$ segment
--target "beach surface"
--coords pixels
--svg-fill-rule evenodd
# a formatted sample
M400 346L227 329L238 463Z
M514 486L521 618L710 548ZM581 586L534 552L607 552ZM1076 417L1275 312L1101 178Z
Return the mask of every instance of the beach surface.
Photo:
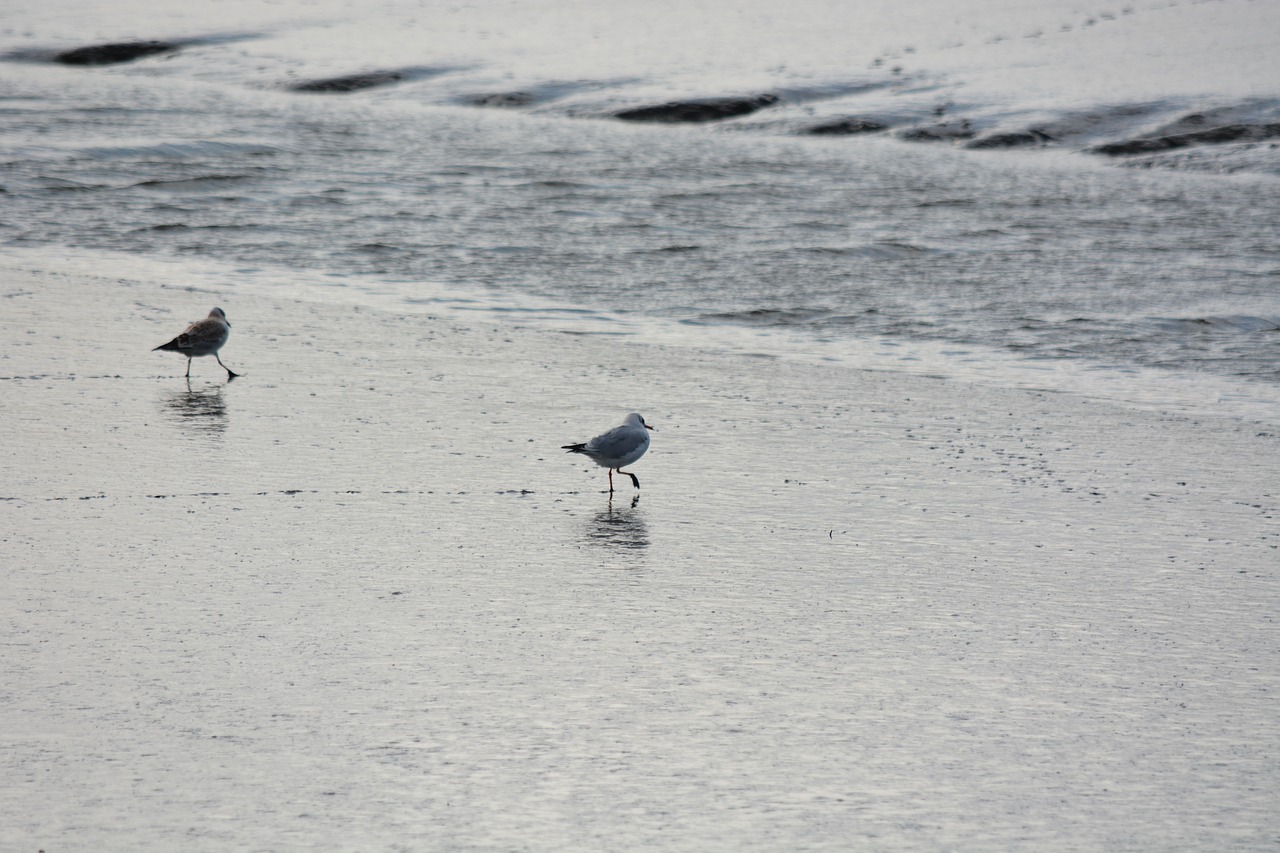
M97 277L47 271L0 258L0 576L6 644L0 680L0 846L7 850L1091 850L1275 850L1280 733L1277 709L1280 425L1025 389L588 334L183 286L105 262ZM650 451L610 500L605 471L559 449L617 424L631 410L657 428ZM181 356L150 351L219 305L233 326L222 360L244 376L230 383L212 358L196 359L189 388Z

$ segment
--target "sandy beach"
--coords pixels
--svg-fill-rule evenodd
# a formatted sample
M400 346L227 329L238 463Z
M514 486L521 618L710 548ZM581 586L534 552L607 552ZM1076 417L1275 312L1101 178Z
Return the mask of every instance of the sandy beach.
M1142 850L1275 849L1280 768L1277 479L1280 426L1159 411L1081 397L587 335L184 287L104 267L99 277L51 273L0 259L0 433L0 557L6 642L0 706L0 846L7 850ZM658 429L637 476L609 500L605 471L559 449L614 425L634 409ZM244 377L230 383L212 358L196 359L188 388L183 357L150 350L217 305L233 325L221 359Z

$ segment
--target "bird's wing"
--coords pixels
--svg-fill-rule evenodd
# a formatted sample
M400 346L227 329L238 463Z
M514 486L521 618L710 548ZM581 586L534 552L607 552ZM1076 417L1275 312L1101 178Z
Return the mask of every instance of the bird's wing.
M629 428L625 426L620 426L594 438L588 444L588 450L608 455L616 455L618 451L631 447L637 439L635 433Z

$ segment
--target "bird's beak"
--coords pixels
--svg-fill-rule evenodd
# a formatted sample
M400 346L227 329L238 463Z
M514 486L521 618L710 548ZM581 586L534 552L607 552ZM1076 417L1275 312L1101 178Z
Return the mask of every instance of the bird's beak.
M656 431L654 427L653 427L646 424L644 425L646 429L652 431Z

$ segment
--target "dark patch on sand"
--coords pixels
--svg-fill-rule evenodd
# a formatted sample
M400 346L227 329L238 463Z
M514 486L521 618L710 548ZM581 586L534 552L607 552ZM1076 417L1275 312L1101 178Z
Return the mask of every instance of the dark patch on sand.
M966 143L963 147L976 150L991 149L1001 149L1038 146L1045 145L1056 141L1054 137L1038 129L1031 128L1025 131L998 133L988 135L973 139Z
M406 75L399 71L376 71L301 82L288 87L290 91L312 93L348 93L391 84L404 80Z
M778 103L779 97L770 93L751 97L728 97L675 101L654 105L626 109L614 112L612 117L626 121L666 123L701 123L721 120L750 114L760 109Z
M1217 144L1237 142L1254 142L1280 137L1280 123L1235 124L1161 136L1134 139L1100 145L1087 149L1089 153L1111 156L1123 156L1155 153L1198 145Z
M102 65L115 64L132 61L142 57L163 53L174 52L180 48L177 43L154 40L113 43L86 46L56 53L52 59L56 62L69 65Z
M954 141L974 138L976 132L968 119L958 121L937 123L937 124L904 129L896 134L898 138L907 141L929 142L938 141Z
M474 106L508 108L528 106L535 102L537 98L533 93L525 91L482 94L476 95L467 99L467 103Z
M806 127L800 132L811 135L853 135L883 131L888 129L888 125L876 121L858 118L845 118Z

